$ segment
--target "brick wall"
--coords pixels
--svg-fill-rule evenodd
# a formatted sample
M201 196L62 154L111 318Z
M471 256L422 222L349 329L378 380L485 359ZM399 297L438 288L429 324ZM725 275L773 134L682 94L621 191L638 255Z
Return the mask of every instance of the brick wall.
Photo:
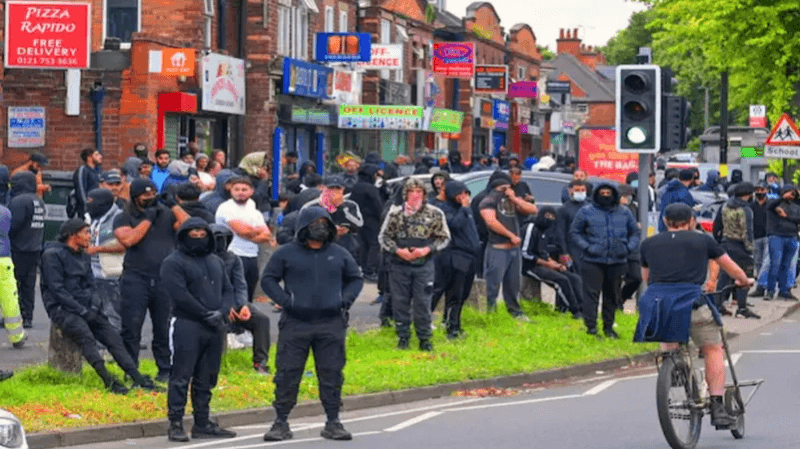
M585 125L590 126L615 126L615 103L611 102L606 102L602 103L593 103L589 104L589 109L585 121Z

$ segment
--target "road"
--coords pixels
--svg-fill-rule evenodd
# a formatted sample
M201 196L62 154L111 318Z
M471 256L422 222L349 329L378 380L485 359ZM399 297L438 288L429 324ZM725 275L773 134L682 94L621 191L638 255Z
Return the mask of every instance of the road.
M179 445L167 442L165 437L160 437L83 446L88 449L119 449L131 447L199 449L204 448L241 449L272 446L314 448L346 447L363 449L447 448L601 448L632 449L668 447L661 433L655 410L655 371L651 366L636 371L624 370L614 373L598 373L593 377L523 392L515 396L483 398L451 397L397 406L342 413L342 421L355 437L350 443L328 442L318 436L325 417L290 420L295 433L293 441L266 444L261 439L267 424L234 428L240 435L232 440L195 441ZM800 448L800 435L796 428L796 417L800 411L796 392L800 390L800 312L733 342L732 350L739 379L765 378L766 382L746 410L746 439L735 442L729 431L714 431L706 419L698 448Z

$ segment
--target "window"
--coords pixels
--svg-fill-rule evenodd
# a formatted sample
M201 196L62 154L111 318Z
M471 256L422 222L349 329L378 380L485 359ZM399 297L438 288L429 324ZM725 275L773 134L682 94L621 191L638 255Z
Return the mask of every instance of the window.
M403 83L404 81L404 76L403 78L404 72L404 70L402 69L397 69L399 70L394 70L394 80L397 82Z
M330 33L334 31L334 9L330 6L325 6L325 13L324 32Z
M114 37L119 38L121 43L125 44L129 47L133 33L139 31L141 23L140 10L140 0L104 0L105 10L105 37Z
M516 69L518 69L518 77L517 75L518 80L525 80L526 75L526 71L525 67L520 66Z
M347 32L348 30L348 11L341 11L340 9L339 16L339 31L342 32Z
M381 25L380 44L389 44L392 42L391 37L391 22L386 19L381 19ZM380 71L380 77L384 79L390 79L390 71L385 69Z
M306 7L302 6L297 8L293 8L294 16L294 27L292 51L292 56L299 59L308 59L308 10Z
M281 4L278 7L278 53L285 56L290 56L291 52L291 28L292 19L291 8L285 5Z
M575 104L575 109L580 113L587 113L588 111L588 105L586 104Z

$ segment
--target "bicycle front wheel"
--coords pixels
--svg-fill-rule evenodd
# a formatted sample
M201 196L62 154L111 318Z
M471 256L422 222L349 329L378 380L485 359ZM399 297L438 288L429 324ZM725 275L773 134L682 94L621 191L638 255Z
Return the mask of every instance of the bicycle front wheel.
M656 401L659 420L664 436L672 449L694 449L700 437L702 418L702 410L696 405L700 402L697 382L686 363L677 357L665 357L658 374L657 381Z

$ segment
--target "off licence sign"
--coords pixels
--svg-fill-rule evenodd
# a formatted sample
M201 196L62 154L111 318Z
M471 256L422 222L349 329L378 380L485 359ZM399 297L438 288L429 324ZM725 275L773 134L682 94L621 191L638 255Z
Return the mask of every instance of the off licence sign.
M6 1L5 68L14 68L76 69L89 67L90 49L90 28L91 6L87 3L15 1Z
M477 65L475 77L475 92L482 93L507 93L507 84L508 66L504 65Z

